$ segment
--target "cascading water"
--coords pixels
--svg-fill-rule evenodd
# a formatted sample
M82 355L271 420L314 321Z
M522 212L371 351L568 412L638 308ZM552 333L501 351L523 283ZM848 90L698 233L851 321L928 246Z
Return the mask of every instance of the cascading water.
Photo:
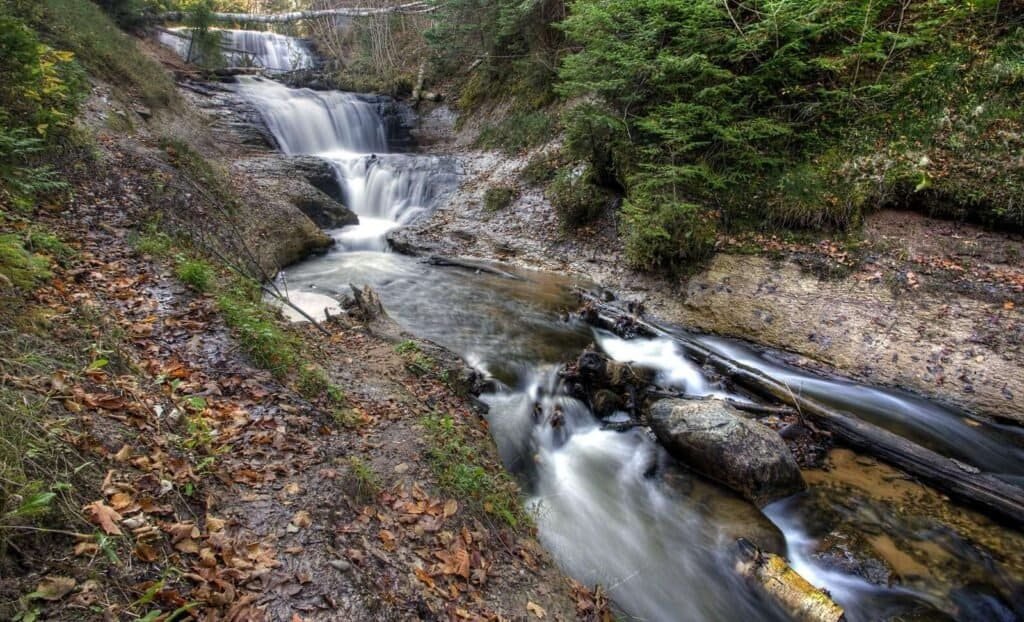
M906 614L921 619L979 619L962 615L957 596L933 595L928 588L875 585L853 574L823 566L814 553L822 537L807 526L815 511L801 494L768 507L767 514L708 481L680 469L650 437L637 430L620 433L604 429L586 406L568 395L558 378L558 366L592 341L613 358L656 368L661 386L690 395L737 400L666 339L627 340L558 318L559 313L575 305L565 278L534 273L506 276L439 269L386 250L385 233L429 210L456 178L451 159L388 152L388 132L376 99L351 94L286 88L272 81L242 78L238 89L258 107L285 154L313 154L332 162L344 191L347 205L360 216L360 224L334 232L340 248L288 270L289 289L300 294L341 295L351 283L374 287L392 317L413 333L446 345L497 382L501 389L481 397L489 406L488 421L504 463L524 481L541 539L566 571L587 584L601 584L628 616L655 621L784 620L788 618L733 573L732 547L737 536L759 536L766 547L773 541L814 584L830 589L852 621L878 620ZM741 362L831 398L854 413L866 402L868 414L926 438L931 427L969 439L952 454L999 473L1020 473L1019 445L997 441L989 430L955 423L956 415L936 413L935 406L895 392L876 392L856 384L797 374L733 343L708 339L705 345ZM949 549L967 564L990 564L974 546L962 543ZM917 537L921 525L900 523L900 517L885 516L869 528L901 529ZM979 612L990 604L985 594L971 605Z
M388 231L410 222L430 208L434 202L455 180L453 165L450 159L430 156L390 153L387 131L377 103L355 94L334 91L328 92L289 88L272 81L254 78L241 78L238 90L256 105L284 153L292 155L314 155L329 161L335 169L349 208L360 217L360 223L336 232L335 237L342 251L366 250L383 251L387 249L386 235Z
M313 58L306 44L299 39L269 32L223 29L210 29L220 34L222 42L221 56L225 64L230 67L257 67L273 73L286 72L313 67ZM173 49L184 59L191 61L201 60L198 52L192 44L191 29L182 27L160 32L158 38L161 43Z

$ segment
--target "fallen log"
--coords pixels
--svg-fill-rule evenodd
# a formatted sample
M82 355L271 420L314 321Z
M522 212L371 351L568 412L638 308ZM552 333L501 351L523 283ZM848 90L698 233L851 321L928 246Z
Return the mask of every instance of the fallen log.
M845 618L844 610L838 605L824 592L816 588L790 567L782 557L771 553L764 553L748 541L741 538L738 542L739 557L735 568L737 572L751 582L800 622L842 622Z
M637 333L674 340L686 355L700 364L708 366L745 389L794 407L800 416L810 420L820 428L830 433L836 441L879 459L902 470L952 497L1017 525L1024 524L1024 490L955 460L936 453L887 430L826 406L815 400L791 391L789 386L758 371L719 356L700 344L599 299L584 291L581 295L586 302L588 310L584 315L585 320L609 328L628 326Z
M212 21L246 23L284 23L318 18L339 16L346 17L359 17L391 13L414 14L431 12L436 9L425 2L413 2L390 7L358 8L342 8L298 11L268 14L214 12L208 15ZM190 13L186 11L169 11L157 15L157 20L164 22L183 22L189 19Z
M525 280L523 277L496 267L486 262L436 255L432 255L422 261L426 264L441 267L452 267L490 274L513 280Z

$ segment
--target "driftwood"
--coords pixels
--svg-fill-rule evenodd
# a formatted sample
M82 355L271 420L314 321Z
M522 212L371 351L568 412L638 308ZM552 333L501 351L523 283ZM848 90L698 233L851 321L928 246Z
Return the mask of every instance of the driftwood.
M695 341L674 333L583 292L582 297L596 314L586 319L613 327L617 324L630 326L646 335L673 339L686 355L703 365L709 366L738 385L757 394L771 398L794 407L800 415L831 434L835 440L894 466L959 500L1016 524L1024 524L1024 490L923 447L889 431L828 407L813 399L794 393L789 386L760 372L719 356Z
M844 610L838 605L824 592L814 587L790 567L783 558L774 554L761 552L757 547L748 541L741 539L737 542L739 550L739 558L736 565L736 571L759 588L770 598L781 606L797 620L801 622L842 622L845 618Z
M434 8L425 2L412 2L405 4L388 7L364 8L344 8L298 11L269 14L237 13L229 13L215 12L210 14L210 18L214 21L244 23L284 23L318 18L339 16L346 17L358 17L392 13L412 14L433 12ZM187 20L190 14L185 11L169 11L158 15L156 20L164 22L182 22Z
M423 260L425 264L441 267L455 267L494 275L514 280L525 280L524 278L511 272L506 271L484 262L458 258L433 255Z

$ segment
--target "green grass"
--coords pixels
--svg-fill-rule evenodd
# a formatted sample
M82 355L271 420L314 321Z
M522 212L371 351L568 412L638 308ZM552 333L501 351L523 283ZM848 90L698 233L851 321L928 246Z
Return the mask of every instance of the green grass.
M274 311L261 300L259 286L255 282L236 277L235 281L217 299L217 305L224 318L227 325L232 328L243 348L252 358L257 365L272 372L279 377L285 377L300 359L298 338L284 330L278 323Z
M101 9L88 0L39 0L35 5L31 20L37 28L60 47L74 52L79 62L91 72L113 83L130 89L139 95L149 107L162 108L176 105L179 99L172 80L160 65L141 51L133 38L121 31Z
M344 391L339 387L331 382L327 372L319 365L315 363L307 363L299 368L296 380L296 388L302 396L308 399L312 399L323 396L334 406L340 408L346 404L346 397Z
M156 230L155 226L150 225L141 233L136 236L133 241L134 246L140 253L157 257L163 257L169 254L173 247L173 241L171 237L165 233Z
M424 418L423 423L431 443L428 454L431 467L440 485L448 494L470 504L477 510L496 516L511 527L516 528L529 525L532 521L525 511L519 497L519 488L507 473L497 464L484 462L481 457L483 453L466 431L449 416L434 414Z
M381 490L380 480L372 466L357 456L352 456L347 459L348 467L347 480L349 496L357 503L367 504L374 499Z
M14 233L0 234L0 288L13 286L28 291L51 277L50 262L44 257L34 253L27 249L22 236Z
M207 292L211 290L215 281L216 275L214 268L203 260L184 256L179 256L175 268L175 276L181 281L187 285L200 292Z
M0 367L0 375L13 381L0 384L0 574L10 569L4 567L6 548L13 541L21 546L41 529L55 528L81 530L84 526L80 513L90 482L96 483L103 476L91 462L84 459L67 441L76 422L49 392L25 388L36 378L62 377L73 385L80 373L95 363L98 351L113 354L117 347L112 341L118 337L89 306L59 316L60 338L55 338L56 315L51 310L29 304L23 296L0 296ZM104 343L96 343L93 331L103 330Z
M420 352L420 348L416 342L412 340L404 340L395 346L394 351L401 355L406 355Z
M180 139L166 136L159 139L159 145L164 151L170 164L187 176L200 188L209 194L209 198L231 211L239 204L239 198L229 182L227 171L213 164L186 142Z

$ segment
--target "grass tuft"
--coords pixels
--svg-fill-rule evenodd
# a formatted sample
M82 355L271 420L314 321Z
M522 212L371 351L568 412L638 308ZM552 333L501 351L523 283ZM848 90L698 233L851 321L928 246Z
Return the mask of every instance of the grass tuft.
M494 515L513 528L530 525L531 521L519 498L519 488L509 475L497 465L484 463L481 458L481 452L465 430L456 424L451 416L434 414L425 417L422 421L432 445L428 450L430 465L441 486L449 494L472 505L478 510Z

